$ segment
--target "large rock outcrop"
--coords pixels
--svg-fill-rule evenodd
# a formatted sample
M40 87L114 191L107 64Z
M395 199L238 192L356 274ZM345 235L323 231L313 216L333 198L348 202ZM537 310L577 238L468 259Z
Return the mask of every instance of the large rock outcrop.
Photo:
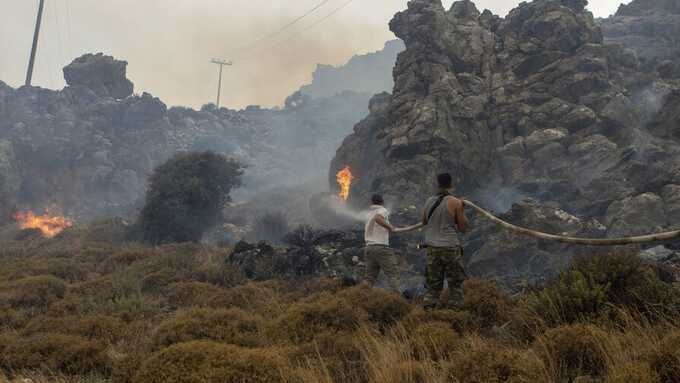
M680 54L680 3L674 0L637 0L625 5L621 5L616 14L602 22L602 26L607 42L620 43L634 50L640 59L642 69L648 71L658 70L662 77L671 78L680 78L680 65L678 61Z
M69 86L76 87L83 87L91 91L100 97L110 97L122 99L132 95L134 89L134 85L126 76L126 72L127 62L116 60L112 57L100 53L95 55L89 54L80 57L67 66L63 69L65 81Z
M329 97L345 91L374 94L383 91L390 91L393 86L391 71L396 61L397 55L405 49L403 42L399 40L387 41L382 50L364 55L354 56L346 64L339 67L328 65L319 64L313 74L313 79L311 83L300 88L302 94L316 98Z
M582 224L544 226L567 233L616 236L654 231L680 224L669 220L669 185L676 185L680 176L680 146L678 140L678 85L640 67L647 58L622 44L607 44L600 26L586 9L586 0L537 0L517 6L504 20L486 11L480 13L470 0L456 1L449 10L443 8L440 0L410 0L406 11L396 14L389 27L406 43L406 51L400 54L394 71L395 83L393 94L374 97L370 114L343 143L330 166L330 185L335 186L334 173L349 164L357 177L350 199L360 205L371 192L382 191L400 208L419 207L432 190L435 173L449 170L456 179L457 192L503 212L525 197L534 201L510 214L515 221L538 228L551 218L544 212L546 205L558 218L572 217ZM577 252L570 248L550 247L520 238L506 240L481 221L470 238L483 238L488 244L481 246L469 241L470 262L489 265L477 271L519 279L538 275L529 263L563 264L544 259L547 253L558 253L562 260ZM630 211L645 210L640 219L632 219ZM505 260L498 264L487 260L502 254Z

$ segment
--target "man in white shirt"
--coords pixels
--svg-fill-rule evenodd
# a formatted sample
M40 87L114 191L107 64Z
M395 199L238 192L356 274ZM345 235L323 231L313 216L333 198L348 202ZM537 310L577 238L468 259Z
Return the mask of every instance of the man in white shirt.
M382 195L376 194L372 196L372 201L365 226L365 258L367 270L366 273L366 282L372 286L376 283L381 269L386 276L390 290L399 293L399 273L398 262L394 250L389 247L389 234L396 229L389 222L389 212L384 206L384 201Z

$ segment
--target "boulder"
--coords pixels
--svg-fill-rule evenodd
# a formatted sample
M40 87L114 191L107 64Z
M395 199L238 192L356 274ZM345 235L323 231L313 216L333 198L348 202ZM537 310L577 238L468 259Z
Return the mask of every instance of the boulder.
M64 77L68 85L74 87L82 86L90 90L100 97L110 97L118 99L123 99L133 94L134 86L132 82L126 78L126 72L127 62L116 60L112 57L99 53L95 55L91 54L83 55L64 68Z
M635 235L643 235L662 231L667 223L667 219L664 207L664 201L659 195L652 193L644 193L639 195L627 198L620 201L613 202L607 210L605 223L608 229L607 233L609 237L619 237Z

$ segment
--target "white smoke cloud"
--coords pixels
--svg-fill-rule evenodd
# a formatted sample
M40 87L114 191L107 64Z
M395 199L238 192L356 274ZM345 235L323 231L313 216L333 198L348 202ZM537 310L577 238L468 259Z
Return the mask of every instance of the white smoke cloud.
M113 1L61 0L47 1L38 55L34 84L50 88L61 88L63 84L61 69L75 57L87 52L103 52L129 61L129 76L135 83L137 92L148 91L172 105L199 106L215 99L217 67L209 62L212 57L235 58L234 49L275 31L319 2L315 0L284 1L248 0L175 0L157 1L119 0ZM284 43L269 42L263 46L272 48L261 51L250 61L238 61L224 72L224 104L233 107L243 107L250 104L281 105L286 97L309 80L317 63L340 65L353 55L379 50L387 40L394 38L387 25L394 13L406 8L406 0L372 0L355 2L301 37ZM0 79L15 87L23 84L38 1L7 0L0 3ZM504 15L520 2L515 0L476 0L479 9L488 8L498 14ZM591 1L590 9L598 16L606 16L616 11L619 0ZM317 13L299 25L303 28L342 4L345 0L332 0ZM444 6L449 8L453 0L444 0Z

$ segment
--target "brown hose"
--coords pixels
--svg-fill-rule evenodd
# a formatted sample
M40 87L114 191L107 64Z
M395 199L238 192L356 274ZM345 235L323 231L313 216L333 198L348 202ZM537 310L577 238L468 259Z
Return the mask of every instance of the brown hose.
M465 205L471 207L483 216L502 227L510 231L523 235L539 239L564 243L571 244L594 246L611 246L630 245L671 240L680 238L680 230L665 232L661 233L638 236L619 238L603 238L599 239L591 238L583 238L564 236L545 233L517 226L504 221L498 218L484 209L469 201L465 200ZM404 232L416 230L423 227L423 223L396 230L394 232Z

